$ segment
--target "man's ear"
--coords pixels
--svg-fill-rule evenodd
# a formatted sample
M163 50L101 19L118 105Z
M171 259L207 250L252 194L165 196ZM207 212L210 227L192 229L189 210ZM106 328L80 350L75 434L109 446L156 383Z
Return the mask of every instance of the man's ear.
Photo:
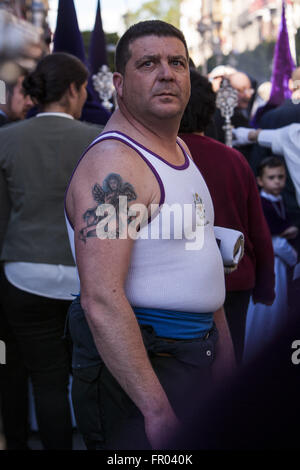
M75 82L72 82L69 86L68 90L70 97L74 98L75 97L77 96L78 92L78 90L76 86Z
M115 87L116 91L118 97L122 98L123 94L123 86L124 80L123 75L117 72L114 72L113 77L113 83Z
M258 176L257 178L256 176L256 180L259 187L262 187L263 185L262 178Z

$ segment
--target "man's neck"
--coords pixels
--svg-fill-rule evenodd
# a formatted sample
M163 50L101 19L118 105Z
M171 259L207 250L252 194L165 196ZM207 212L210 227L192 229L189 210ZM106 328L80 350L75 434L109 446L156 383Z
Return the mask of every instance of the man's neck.
M125 134L135 140L142 145L163 158L171 164L179 166L184 164L185 158L180 148L177 144L177 136L179 124L175 127L170 126L167 129L163 124L159 128L149 121L144 123L129 116L124 116L124 113L119 109L115 111L105 127L104 131L119 131Z
M169 151L167 150L173 151L176 146L176 142L179 126L179 120L177 119L161 121L163 120L144 120L137 119L124 110L119 109L115 111L105 127L105 131L114 130L118 130L127 134L141 143L147 146L155 147L159 146L162 150Z
M263 189L262 188L260 193L262 197L271 201L278 201L282 200L282 196L280 194L276 195L274 195L268 192Z
M68 114L72 116L73 116L71 109L68 107L59 105L58 103L51 103L43 108L43 112L46 113L61 113Z
M204 132L204 131L199 132L201 131L198 132L194 131L193 134L195 135L204 136L205 135Z

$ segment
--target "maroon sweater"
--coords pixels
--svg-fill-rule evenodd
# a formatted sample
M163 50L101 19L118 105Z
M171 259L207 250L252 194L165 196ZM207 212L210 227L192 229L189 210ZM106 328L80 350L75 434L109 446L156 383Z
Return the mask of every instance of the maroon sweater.
M253 173L245 158L237 151L217 141L210 138L193 134L183 134L179 136L185 141L189 148L195 162L204 177L212 198L215 214L215 225L235 229L242 232L245 238L245 252L237 270L226 276L226 290L235 291L254 289L253 294L259 301L266 302L274 300L274 284L275 280L274 269L274 256L270 232L263 213L261 200Z

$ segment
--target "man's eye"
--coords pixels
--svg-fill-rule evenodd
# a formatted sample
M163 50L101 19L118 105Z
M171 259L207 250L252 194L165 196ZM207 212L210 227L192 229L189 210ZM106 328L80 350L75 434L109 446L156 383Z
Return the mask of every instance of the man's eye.
M153 63L153 61L149 61L151 60L144 62L142 65L146 67L150 67Z
M176 59L175 58L172 62L173 65L178 66L184 66L184 65L183 61Z

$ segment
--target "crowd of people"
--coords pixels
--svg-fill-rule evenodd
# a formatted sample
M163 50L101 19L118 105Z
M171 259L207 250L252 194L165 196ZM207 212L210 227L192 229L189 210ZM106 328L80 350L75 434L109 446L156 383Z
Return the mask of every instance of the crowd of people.
M257 129L251 129L252 108L257 97L257 81L243 72L221 65L205 77L189 63L188 48L183 34L176 28L162 21L146 21L130 27L119 41L116 50L114 80L118 106L103 126L80 120L87 99L88 69L77 57L61 52L45 55L30 73L20 70L18 81L7 88L6 105L0 105L0 207L0 339L6 343L6 365L0 365L0 395L3 430L8 450L28 449L29 424L28 407L28 379L32 383L39 433L44 449L72 449L72 426L68 387L71 373L73 377L72 395L76 424L88 449L157 449L179 444L189 447L186 436L201 449L205 440L197 443L191 434L200 405L210 409L218 391L227 383L237 390L234 380L262 355L261 368L264 353L293 323L297 310L298 280L295 268L299 261L300 194L299 165L300 137L300 115L299 88L293 87L291 99L262 116ZM226 273L213 226L236 230L244 239L244 254L238 265ZM235 149L225 145L224 122L215 100L224 76L237 91L238 101L232 120ZM208 446L223 447L222 435L212 435ZM291 76L292 83L299 83L300 67ZM199 436L210 420L206 412ZM201 238L202 242L196 250L190 247ZM189 206L191 217L185 217Z

